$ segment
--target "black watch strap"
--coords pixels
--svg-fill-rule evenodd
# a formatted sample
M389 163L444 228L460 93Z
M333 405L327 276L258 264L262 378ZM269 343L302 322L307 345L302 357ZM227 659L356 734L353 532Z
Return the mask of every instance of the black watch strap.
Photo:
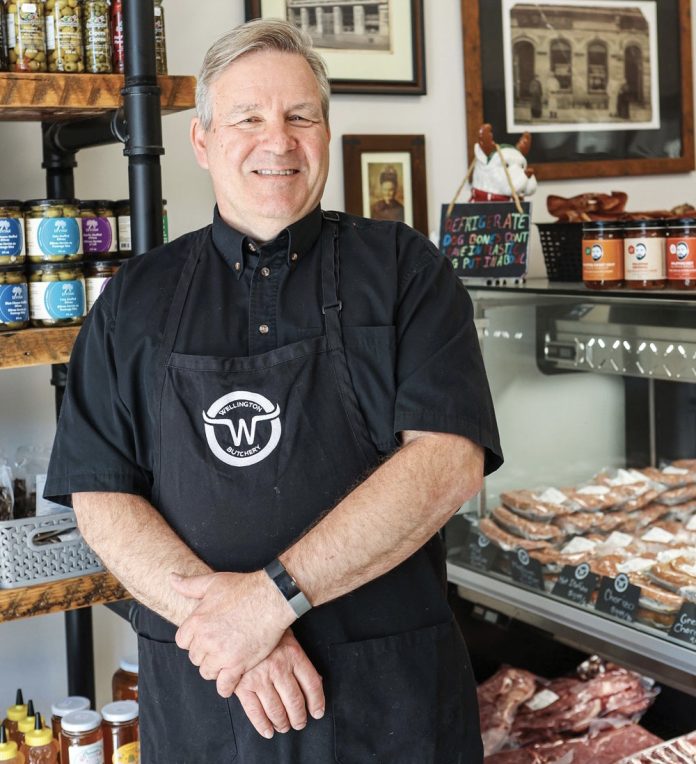
M275 559L265 567L264 570L274 583L292 608L298 618L310 610L312 606L308 599L300 589L296 582L278 559Z

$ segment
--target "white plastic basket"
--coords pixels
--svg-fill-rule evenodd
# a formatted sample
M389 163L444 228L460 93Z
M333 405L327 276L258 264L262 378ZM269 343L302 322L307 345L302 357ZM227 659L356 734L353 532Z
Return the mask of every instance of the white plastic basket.
M60 513L0 522L0 589L16 588L94 573L104 570L100 560L83 539L77 529L74 511L67 510Z

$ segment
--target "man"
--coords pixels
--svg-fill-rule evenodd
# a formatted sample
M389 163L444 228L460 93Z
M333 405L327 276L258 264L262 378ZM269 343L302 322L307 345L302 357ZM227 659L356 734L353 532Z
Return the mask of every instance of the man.
M404 206L396 199L396 195L398 184L398 178L396 170L393 166L388 166L380 173L379 178L381 197L371 206L371 217L378 220L404 221Z
M551 72L547 81L548 103L548 115L549 119L558 119L558 110L559 96L561 93L561 85L555 74Z
M319 204L328 171L328 82L324 65L301 33L284 21L255 21L226 34L208 51L200 74L191 137L197 161L210 172L217 204L212 225L125 264L96 303L76 343L45 493L72 501L84 537L140 603L136 626L139 636L142 761L155 762L323 763L333 761L476 762L482 759L474 683L465 648L444 598L442 548L436 533L459 505L480 490L482 474L502 463L494 417L467 295L427 239L403 225L322 212Z
M535 74L529 85L529 90L531 110L531 117L537 119L542 116L543 102L543 89L541 83L537 74Z

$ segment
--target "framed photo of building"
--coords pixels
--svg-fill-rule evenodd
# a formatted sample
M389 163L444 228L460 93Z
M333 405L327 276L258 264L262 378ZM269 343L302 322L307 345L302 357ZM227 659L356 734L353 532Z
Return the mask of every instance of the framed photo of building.
M246 0L246 18L281 18L289 20L309 34L328 66L332 93L394 94L422 94L426 93L423 18L423 0Z
M380 220L401 221L428 235L426 178L425 170L424 135L343 135L343 148L345 208L348 213Z
M498 143L514 143L521 132L530 131L533 143L528 159L538 179L551 179L684 172L694 169L693 97L689 0L492 0L480 0L461 0L463 26L468 142L471 152L481 123L492 123Z

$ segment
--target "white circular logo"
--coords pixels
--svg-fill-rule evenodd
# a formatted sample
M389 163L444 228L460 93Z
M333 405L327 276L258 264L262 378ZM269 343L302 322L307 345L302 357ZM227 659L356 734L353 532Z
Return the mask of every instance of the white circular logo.
M575 571L575 578L578 580L582 580L586 578L590 571L590 567L587 563L583 563L578 565Z
M614 587L618 593L622 593L626 591L629 585L629 579L625 574L621 573L616 577Z
M523 565L527 566L530 560L529 556L526 550L522 548L520 548L517 553L519 562Z
M207 410L202 412L205 433L208 445L215 456L226 464L236 467L250 466L263 460L274 450L280 439L281 434L280 409L278 404L273 404L261 394L244 391L236 391L225 395L215 401Z
M490 540L485 536L481 534L479 534L478 539L478 544L480 548L484 548L488 546L490 542Z

